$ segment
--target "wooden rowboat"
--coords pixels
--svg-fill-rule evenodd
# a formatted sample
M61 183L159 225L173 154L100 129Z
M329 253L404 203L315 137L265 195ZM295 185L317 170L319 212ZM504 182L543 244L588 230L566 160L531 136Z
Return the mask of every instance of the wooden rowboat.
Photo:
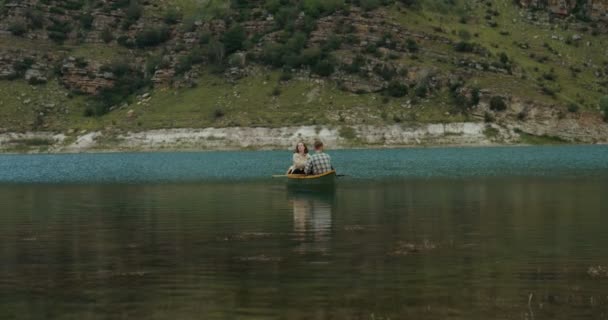
M336 178L336 170L331 171L317 175L293 174L288 174L287 176L288 184L291 188L292 186L296 187L303 186L301 187L312 186L333 186Z

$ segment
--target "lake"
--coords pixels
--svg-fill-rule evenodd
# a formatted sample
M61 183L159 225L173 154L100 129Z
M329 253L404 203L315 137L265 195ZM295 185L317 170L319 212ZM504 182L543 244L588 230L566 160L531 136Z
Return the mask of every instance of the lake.
M319 192L289 190L282 179L269 178L286 170L291 157L289 151L54 155L0 155L0 319L608 319L608 146L563 146L553 147L439 148L329 151L341 176L334 190Z

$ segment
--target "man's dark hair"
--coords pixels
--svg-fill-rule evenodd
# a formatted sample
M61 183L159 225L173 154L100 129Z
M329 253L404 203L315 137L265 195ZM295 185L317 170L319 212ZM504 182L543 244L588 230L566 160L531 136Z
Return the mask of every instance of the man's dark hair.
M323 147L323 143L319 140L318 140L314 142L314 146L315 150L317 150Z

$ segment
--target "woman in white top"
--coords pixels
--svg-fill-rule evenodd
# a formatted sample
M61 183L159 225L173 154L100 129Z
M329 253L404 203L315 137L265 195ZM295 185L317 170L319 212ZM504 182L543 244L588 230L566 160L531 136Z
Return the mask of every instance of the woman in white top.
M309 158L307 146L303 142L299 142L296 146L295 151L293 155L293 165L288 169L287 174L304 174L304 169Z

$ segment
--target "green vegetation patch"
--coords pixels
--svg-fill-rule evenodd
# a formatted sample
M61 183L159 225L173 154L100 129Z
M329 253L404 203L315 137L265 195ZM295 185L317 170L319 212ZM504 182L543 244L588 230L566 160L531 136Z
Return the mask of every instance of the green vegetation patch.
M546 135L534 135L524 132L520 132L520 143L534 145L546 145L565 144L570 143L565 140L558 137Z

